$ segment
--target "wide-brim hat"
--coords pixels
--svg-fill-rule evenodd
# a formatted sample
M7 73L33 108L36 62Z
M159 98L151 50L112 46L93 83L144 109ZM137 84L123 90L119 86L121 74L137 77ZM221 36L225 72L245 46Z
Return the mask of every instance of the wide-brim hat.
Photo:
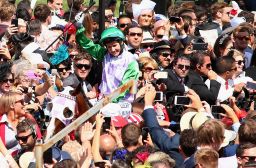
M162 40L154 44L154 48L149 52L152 53L153 53L161 49L170 49L170 50L174 48L171 47L171 43L167 40Z
M181 131L185 130L186 129L191 129L196 130L205 122L210 119L211 119L211 116L204 112L186 112L181 118L180 123L180 127Z
M224 136L225 137L221 145L221 147L223 147L227 146L230 142L235 140L237 136L236 132L229 130L225 129Z
M155 43L156 42L150 32L146 31L144 32L143 33L143 39L141 43L142 44Z
M180 123L180 127L181 131L185 130L186 129L192 129L196 131L200 126L208 120L212 118L210 115L204 112L186 112L181 118ZM230 141L231 141L235 140L236 136L237 136L235 132L230 130L226 130L226 128L224 132L224 137L225 137L222 144L221 143L221 147L224 147L228 145Z
M34 152L26 152L22 154L19 159L19 164L21 168L28 168L30 163L34 161L35 159Z

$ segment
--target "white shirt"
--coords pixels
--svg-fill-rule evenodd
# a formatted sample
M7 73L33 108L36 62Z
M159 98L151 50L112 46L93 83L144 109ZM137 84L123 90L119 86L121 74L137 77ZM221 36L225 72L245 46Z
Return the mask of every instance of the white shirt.
M234 81L230 79L228 81L228 88L226 88L226 80L219 76L218 75L216 81L220 83L221 85L221 87L220 87L217 99L217 101L222 102L226 100L233 95L234 89ZM205 82L205 83L210 90L210 81L208 78Z
M246 84L248 82L252 82L253 80L251 77L245 76L245 71L244 71L233 80L235 85L241 83L245 83Z
M221 158L218 159L218 168L236 168L238 167L236 155L233 156Z
M5 123L5 145L9 152L11 153L20 149L21 149L21 148L18 142L15 137L17 133L16 132L8 122L6 114L4 114L1 119L0 122L1 123Z

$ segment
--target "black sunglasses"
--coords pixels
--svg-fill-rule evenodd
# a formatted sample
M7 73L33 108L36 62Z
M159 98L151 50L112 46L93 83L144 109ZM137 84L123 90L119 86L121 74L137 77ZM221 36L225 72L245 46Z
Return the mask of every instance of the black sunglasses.
M156 70L150 67L144 67L144 71L146 72L150 72L154 70Z
M72 68L68 67L64 67L66 68L57 68L58 72L63 72L64 70L67 71L68 71Z
M185 65L180 64L176 65L179 67L177 68L183 70L185 67L185 70L187 70L191 67L189 65Z
M249 36L245 36L241 37L242 36L237 36L235 37L241 41L244 40L249 41L250 39L250 37Z
M159 53L164 57L167 57L171 55L171 53L167 52L161 52L163 53Z
M88 70L92 67L88 64L75 64L75 66L79 69L85 68L83 69Z
M155 36L159 39L162 39L164 35L157 35Z
M142 37L142 33L131 33L133 32L129 33L129 36L136 36L137 34L138 37Z
M129 23L125 23L123 24L119 24L120 29L121 28L124 28L129 25L131 24Z
M24 107L25 103L24 99L20 99L22 100L15 101L15 103L21 103Z
M26 136L19 137L16 135L15 137L18 141L27 142L28 138L34 133L32 133Z
M245 60L238 60L240 61L236 61L238 65L242 65L242 63L245 64Z
M208 64L206 64L206 68L208 68L208 69L212 67L212 64L210 63Z
M9 82L10 83L14 83L14 79L4 79L0 82L6 83Z
M154 47L153 44L146 44L142 46L143 49L152 48Z

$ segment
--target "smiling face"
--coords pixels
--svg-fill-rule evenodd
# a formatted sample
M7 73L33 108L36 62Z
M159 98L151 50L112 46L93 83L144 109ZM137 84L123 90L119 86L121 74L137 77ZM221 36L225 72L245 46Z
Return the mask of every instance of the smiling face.
M168 67L173 60L174 58L174 56L170 50L171 49L163 49L159 51L158 54L159 57L158 58L161 66L164 68Z
M71 72L71 68L66 66L62 64L60 64L57 69L57 70L59 73L61 78L63 79L67 78L70 74Z
M14 82L13 76L14 75L10 74L6 76L6 79L3 79L0 83L0 92L5 93L10 91L11 87L12 87Z
M113 41L106 44L106 46L108 51L111 55L116 57L120 55L121 53L122 48L121 47L120 43L117 41Z
M14 106L15 116L18 118L25 116L25 112L24 107L25 103L24 105L24 97L21 95L16 95L16 100Z
M82 79L85 80L89 73L91 69L91 64L89 60L83 59L81 60L75 61L74 64L74 70L76 75Z
M244 64L244 60L243 56L237 56L236 58L235 56L235 61L237 69L236 73L237 72L239 75L242 71L243 73Z

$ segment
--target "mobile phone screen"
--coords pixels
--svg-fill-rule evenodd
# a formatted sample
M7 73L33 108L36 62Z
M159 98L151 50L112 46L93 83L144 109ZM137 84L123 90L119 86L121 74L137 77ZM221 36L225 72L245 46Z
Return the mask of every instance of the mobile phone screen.
M215 114L223 113L224 115L225 111L221 106L213 105L212 104L211 109L212 113L217 113Z
M155 101L163 101L163 92L156 92Z
M110 129L111 121L111 117L104 117L104 119L105 123L104 121L102 128L103 126L103 131L106 132L107 132L106 129Z
M143 144L145 144L144 140L147 140L148 135L149 131L149 128L147 127L143 127L142 130L142 140Z
M175 104L178 105L189 105L191 100L190 99L189 97L183 96L176 96L175 99Z

